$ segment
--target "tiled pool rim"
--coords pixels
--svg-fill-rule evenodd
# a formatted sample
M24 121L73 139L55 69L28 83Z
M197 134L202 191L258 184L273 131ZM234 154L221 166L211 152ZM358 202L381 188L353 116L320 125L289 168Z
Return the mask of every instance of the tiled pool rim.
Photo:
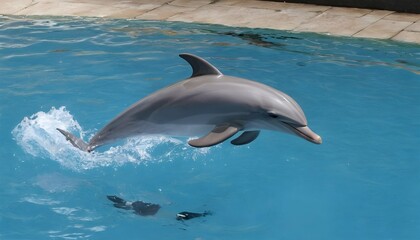
M43 16L84 16L95 17L174 21L218 24L237 27L264 28L290 31L295 32L312 32L338 36L384 39L420 44L420 14L399 13L391 11L354 8L331 7L327 6L251 0L140 0L36 0L1 0L0 15Z

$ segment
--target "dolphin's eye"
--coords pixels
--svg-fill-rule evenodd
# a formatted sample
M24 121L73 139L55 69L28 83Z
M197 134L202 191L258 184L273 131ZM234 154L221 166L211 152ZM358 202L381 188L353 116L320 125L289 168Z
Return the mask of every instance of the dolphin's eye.
M272 118L277 118L280 116L272 112L268 112L268 115Z

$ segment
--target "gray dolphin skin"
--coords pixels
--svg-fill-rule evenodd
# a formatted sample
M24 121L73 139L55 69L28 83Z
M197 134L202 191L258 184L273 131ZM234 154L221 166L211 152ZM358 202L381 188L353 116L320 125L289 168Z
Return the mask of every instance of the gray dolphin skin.
M262 129L278 131L293 134L316 144L322 144L321 137L315 133L308 127L306 118L300 106L288 95L264 84L236 77L223 75L218 69L202 58L189 54L181 54L179 55L191 65L193 72L191 77L160 90L140 100L118 115L102 129L87 143L64 130L58 129L72 145L84 151L90 152L102 145L110 143L118 139L142 135L164 135L194 137L201 136L188 142L190 146L199 148L212 146L223 142L241 131L241 135L230 142L235 145L241 145L249 143L255 140Z

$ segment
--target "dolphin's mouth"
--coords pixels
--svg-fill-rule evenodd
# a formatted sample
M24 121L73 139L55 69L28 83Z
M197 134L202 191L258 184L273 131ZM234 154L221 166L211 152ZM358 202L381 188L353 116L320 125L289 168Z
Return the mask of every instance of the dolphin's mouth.
M305 126L300 127L296 127L288 123L286 123L284 122L285 125L296 134L301 137L313 143L317 144L321 144L322 142L322 138L310 129L309 127Z

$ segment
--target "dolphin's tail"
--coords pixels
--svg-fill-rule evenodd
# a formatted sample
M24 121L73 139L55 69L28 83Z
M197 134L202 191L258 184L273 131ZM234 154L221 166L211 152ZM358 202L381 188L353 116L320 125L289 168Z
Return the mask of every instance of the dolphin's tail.
M89 145L89 144L85 142L81 139L66 131L58 128L56 129L65 136L67 141L68 141L74 146L81 150L86 152L90 152L93 150Z

